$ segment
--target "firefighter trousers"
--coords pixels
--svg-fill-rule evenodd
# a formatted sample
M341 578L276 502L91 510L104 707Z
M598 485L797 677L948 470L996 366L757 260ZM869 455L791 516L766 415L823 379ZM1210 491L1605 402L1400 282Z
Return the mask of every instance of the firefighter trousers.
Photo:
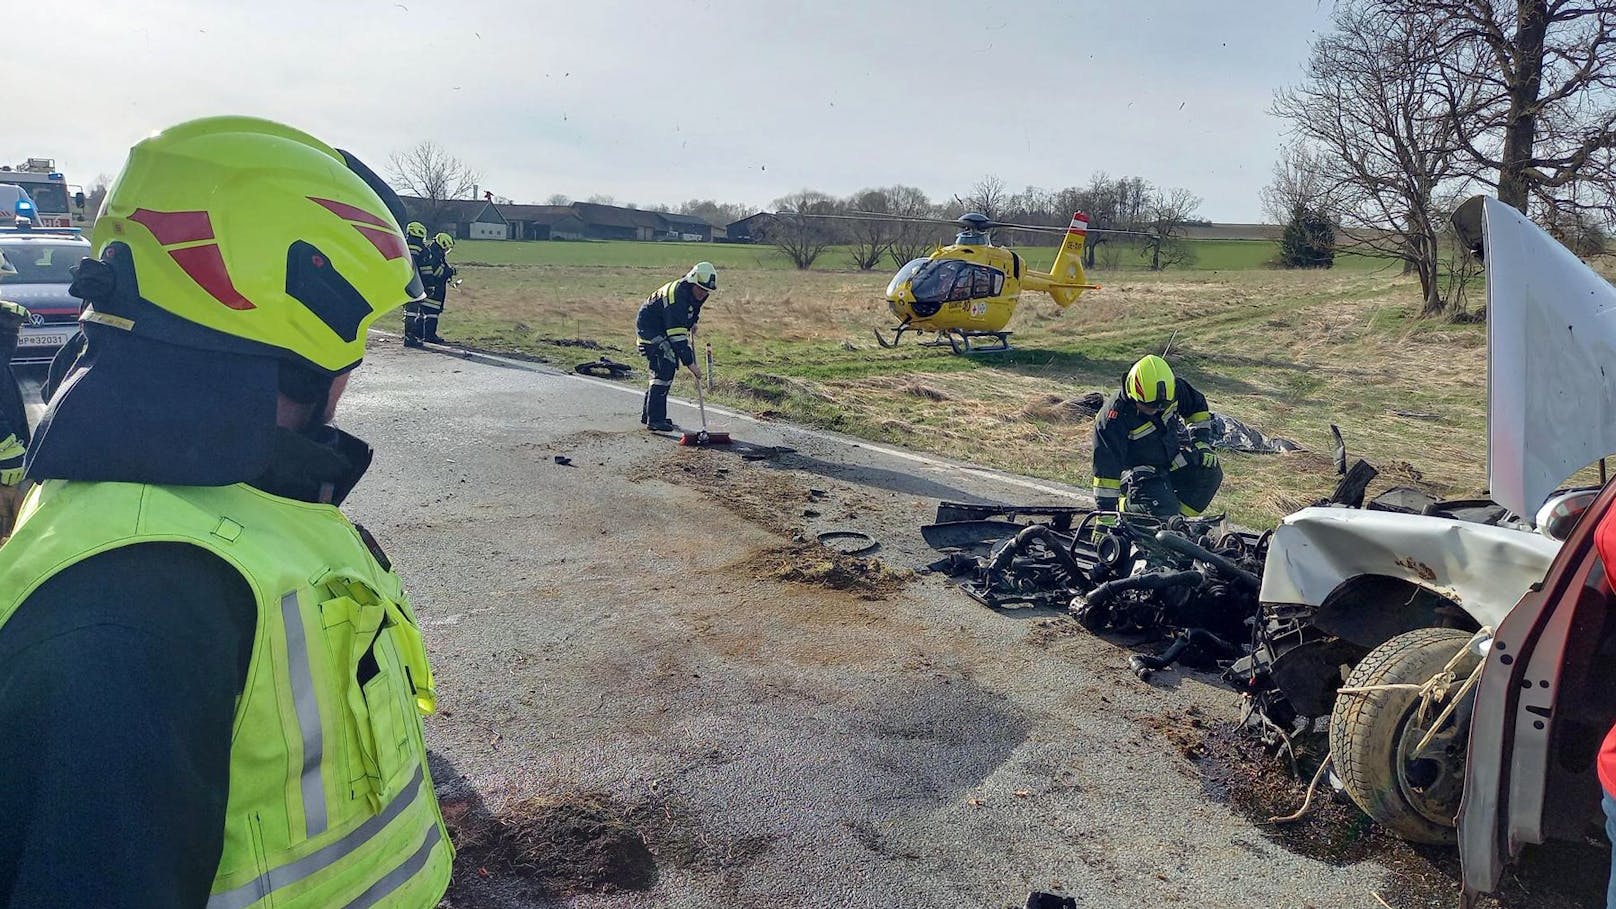
M667 402L672 382L678 368L678 360L665 343L641 348L648 361L649 381L642 408L641 422L653 426L668 422Z

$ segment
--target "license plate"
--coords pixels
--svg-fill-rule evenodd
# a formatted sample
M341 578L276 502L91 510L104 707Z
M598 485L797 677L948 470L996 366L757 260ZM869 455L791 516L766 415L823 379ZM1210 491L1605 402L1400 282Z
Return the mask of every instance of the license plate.
M70 337L66 333L43 334L32 334L26 333L19 336L18 347L41 347L64 346Z

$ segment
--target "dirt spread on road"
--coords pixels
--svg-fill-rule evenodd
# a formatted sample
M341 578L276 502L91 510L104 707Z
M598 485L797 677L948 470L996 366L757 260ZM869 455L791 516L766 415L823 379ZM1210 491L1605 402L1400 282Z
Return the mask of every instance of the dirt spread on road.
M911 571L891 568L878 559L855 557L834 551L817 543L795 543L759 552L746 564L758 578L802 584L852 592L867 600L886 599L904 587L915 575Z
M533 899L651 890L665 868L708 874L745 867L773 846L771 837L720 838L705 831L696 815L674 799L649 790L622 797L599 791L556 792L515 799L493 813L476 797L444 797L441 807L457 852L454 877L445 902L448 907L484 906L491 891L518 889L518 898Z

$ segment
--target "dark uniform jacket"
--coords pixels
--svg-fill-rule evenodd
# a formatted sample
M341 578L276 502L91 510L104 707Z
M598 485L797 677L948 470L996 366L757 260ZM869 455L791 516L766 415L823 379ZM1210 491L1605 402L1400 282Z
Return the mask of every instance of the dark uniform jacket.
M446 297L446 287L456 272L455 268L447 263L445 252L440 245L433 243L427 245L417 259L417 269L422 281L428 299L442 305Z
M1120 390L1107 399L1094 424L1093 491L1096 498L1113 498L1120 495L1122 472L1138 466L1154 466L1165 472L1183 465L1175 462L1180 450L1180 426L1187 424L1191 435L1196 439L1210 442L1211 416L1205 397L1182 377L1176 380L1176 400L1157 414L1148 416L1139 411L1134 402Z
M695 299L692 285L680 279L660 288L639 309L636 324L639 348L643 351L666 344L682 365L689 366L695 363L695 354L690 342L690 335L694 330L699 319L702 302Z

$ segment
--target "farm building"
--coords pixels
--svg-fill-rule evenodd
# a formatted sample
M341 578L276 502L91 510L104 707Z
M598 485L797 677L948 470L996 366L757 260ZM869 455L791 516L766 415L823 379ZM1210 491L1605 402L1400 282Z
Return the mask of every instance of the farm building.
M766 212L760 212L731 223L726 227L726 237L729 242L746 243L759 242L762 234L773 219L773 214Z
M445 200L434 203L425 198L402 196L409 217L427 224L429 233L447 232L458 239L567 240L711 241L724 238L725 230L698 217L582 202L564 206L503 203L480 200Z

